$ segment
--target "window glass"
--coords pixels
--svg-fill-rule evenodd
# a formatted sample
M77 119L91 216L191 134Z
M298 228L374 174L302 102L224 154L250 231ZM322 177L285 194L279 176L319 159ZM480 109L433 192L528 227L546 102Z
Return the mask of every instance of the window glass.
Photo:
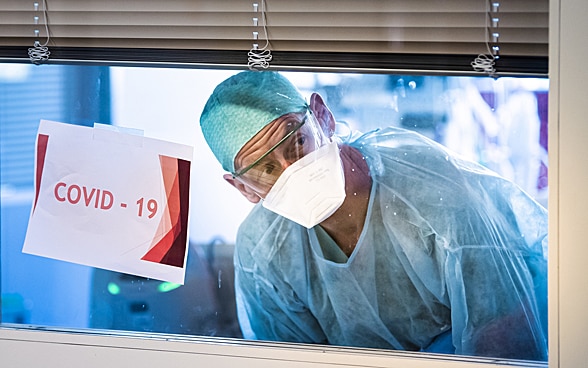
M232 70L82 66L4 64L0 67L1 217L1 272L2 322L28 325L171 333L209 336L244 337L237 319L234 285L233 256L237 230L253 206L221 178L224 173L205 143L198 122L204 103L216 85L237 71ZM33 196L33 165L35 137L40 118L88 126L95 122L141 129L146 136L195 146L192 167L188 266L184 286L29 255L21 253ZM548 80L543 78L504 78L410 75L341 73L284 72L307 99L314 90L322 95L338 121L337 135L349 136L391 126L413 130L444 145L450 149L495 171L518 185L543 206L547 207L547 110Z

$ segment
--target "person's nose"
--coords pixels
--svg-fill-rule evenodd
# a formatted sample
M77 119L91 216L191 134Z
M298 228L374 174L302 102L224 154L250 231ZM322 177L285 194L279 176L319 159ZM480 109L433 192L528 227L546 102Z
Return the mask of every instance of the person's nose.
M291 150L281 151L275 152L276 154L274 157L280 167L280 174L293 164L299 159L298 155L295 155L291 154Z
M281 168L281 172L285 171L288 167L292 165L296 160L290 159L287 158L282 156L279 160L278 162L279 162Z

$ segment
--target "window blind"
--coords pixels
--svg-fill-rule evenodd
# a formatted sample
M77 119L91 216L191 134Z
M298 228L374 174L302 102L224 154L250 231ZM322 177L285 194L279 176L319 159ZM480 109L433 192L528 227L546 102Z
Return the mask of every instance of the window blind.
M271 50L276 57L272 65L297 65L320 66L331 59L342 66L365 61L368 67L390 60L398 64L411 64L410 60L430 60L434 63L441 63L445 60L469 60L481 53L488 53L486 42L499 46L500 59L507 65L510 59L524 69L524 63L546 63L548 51L548 0L265 0L267 32ZM186 62L212 62L216 56L223 63L246 64L246 54L255 42L263 46L262 0L149 0L131 1L109 0L46 0L50 38L48 46L64 56L93 59L103 57L119 58L142 61L175 62L179 58ZM42 43L46 38L42 13L43 0L0 0L0 57L16 57L16 51L32 46L36 38ZM34 16L39 16L39 24L35 24ZM258 40L254 41L254 32L258 32ZM34 29L39 30L39 37L35 36ZM36 11L33 3L39 4ZM257 27L253 18L258 18Z

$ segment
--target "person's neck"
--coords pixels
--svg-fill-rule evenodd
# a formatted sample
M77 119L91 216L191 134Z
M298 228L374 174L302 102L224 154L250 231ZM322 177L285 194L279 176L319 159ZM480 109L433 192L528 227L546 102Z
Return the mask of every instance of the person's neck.
M346 197L340 208L320 225L332 238L347 256L351 255L356 246L362 231L365 222L371 189L372 180L370 175L368 166L361 152L347 145L341 145L341 158L343 165L345 176L345 185Z

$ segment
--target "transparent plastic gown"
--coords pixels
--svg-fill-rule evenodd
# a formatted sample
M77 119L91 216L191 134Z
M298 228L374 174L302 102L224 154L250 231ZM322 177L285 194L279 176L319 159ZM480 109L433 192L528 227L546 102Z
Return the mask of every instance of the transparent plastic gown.
M352 255L348 258L319 226L307 229L256 205L239 229L235 257L236 289L240 323L246 338L255 339L433 352L532 360L547 360L547 260L547 212L513 184L479 165L454 156L438 144L412 132L396 128L389 128L365 134L349 144L362 152L369 165L373 183L364 229Z

